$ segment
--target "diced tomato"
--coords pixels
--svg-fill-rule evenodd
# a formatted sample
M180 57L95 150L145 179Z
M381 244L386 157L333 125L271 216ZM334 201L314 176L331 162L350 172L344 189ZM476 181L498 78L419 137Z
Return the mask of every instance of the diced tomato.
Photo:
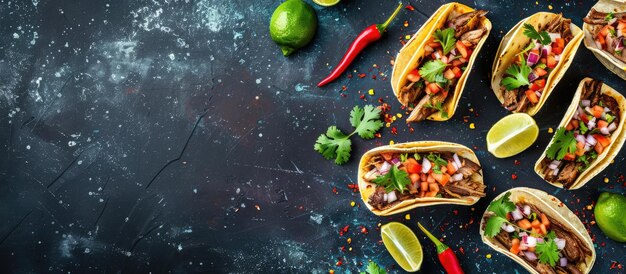
M542 223L541 223L539 228L541 232L542 235L546 235L548 233L547 230L547 226Z
M541 223L538 219L534 219L536 220L532 221L531 226L534 228L539 228Z
M451 80L455 78L455 73L451 70L453 69L449 69L444 72L444 77L449 80Z
M579 124L578 120L574 119L572 119L569 124L574 129L578 129L579 125Z
M449 61L447 55L446 57L445 55L440 58L440 59L444 64L448 64Z
M580 117L583 122L583 123L587 124L589 121L589 117L587 115L583 114L581 115L580 116Z
M550 222L547 216L543 213L541 215L541 223L547 227L550 225Z
M441 172L443 173L447 173L447 167L445 166L441 166L440 169Z
M598 105L596 105L591 109L592 111L592 115L597 118L600 118L603 112L604 112L604 108Z
M516 223L521 228L527 230L531 228L532 226L529 220L527 219L522 219Z
M419 179L423 182L427 181L427 176L428 178L427 174L421 173L420 176L421 178Z
M461 77L463 72L459 67L456 66L452 68L452 70L454 73L456 78L460 78Z
M583 148L577 148L576 152L575 153L576 156L583 156L585 153L584 146L583 144Z
M546 79L540 79L536 80L532 83L534 83L542 88L545 87L546 81Z
M429 190L432 191L436 192L438 193L440 189L439 190L439 185L436 183L430 183L429 186Z
M615 29L610 25L606 24L608 25L606 25L602 28L598 34L600 36L606 37L610 32L610 30L611 30Z
M532 102L534 104L538 103L539 99L536 94L535 91L529 89L525 92L527 97L531 103Z
M440 184L445 186L448 182L450 178L450 175L446 173L437 174L439 173L433 173L432 175L435 180L440 183Z
M604 147L608 147L610 145L611 141L609 137L599 134L594 134L593 136L598 142L599 143Z
M414 183L420 182L420 175L416 173L413 173L409 175L411 182Z
M421 173L421 169L422 169L421 165L413 158L408 158L403 164L407 169L408 173L413 174L417 174Z
M620 30L621 29L626 29L626 21L624 21L620 20L616 28L616 29Z
M418 82L421 78L421 74L420 76L419 71L418 69L414 69L407 75L407 79L412 82Z
M469 56L467 47L460 41L462 40L458 40L456 43L456 48L463 58L468 58L468 56Z
M597 154L602 154L603 150L604 152L604 148L599 142L594 146L594 150L595 150Z
M430 173L428 176L427 180L426 181L426 182L431 183L435 183L436 181L432 174L434 173Z
M393 156L393 154L391 153L383 153L382 156L385 161L391 161Z
M464 63L461 58L456 58L458 59L454 59L451 64L452 64L453 67L460 67Z
M514 238L512 241L512 245L510 249L510 252L517 255L520 251L520 240L518 238Z
M451 175L453 175L457 170L453 164L452 165L452 161L448 161L447 168L447 173Z
M433 42L428 42L428 46L432 47L431 48L435 49L442 46L441 45L439 42L437 42L431 41Z
M420 185L420 190L421 192L425 192L428 191L428 183L426 182L421 182Z
M536 53L534 54L540 55L539 49L533 49L529 51L532 53Z
M574 161L575 159L575 154L573 153L566 153L563 159L563 160L570 161Z
M568 123L565 128L567 131L572 131L574 128L572 124L570 123Z
M605 36L599 35L596 38L596 42L600 44L601 44L602 48L605 49L606 47L606 43Z
M599 120L597 123L597 127L599 128L603 128L608 127L608 122L604 120Z
M435 83L430 83L427 85L427 89L431 92L428 93L435 94L440 91L440 87Z
M562 54L563 48L564 50L565 43L564 39L560 38L556 38L554 42L553 42L551 46L552 48L552 52L554 52L556 54Z
M546 61L547 61L546 64L548 68L555 68L558 62L556 60L553 55L548 55Z
M435 197L438 193L438 191L430 191L426 193L425 196L426 197Z
M547 71L542 68L538 67L536 67L534 71L535 71L535 74L539 77L545 76L547 73Z

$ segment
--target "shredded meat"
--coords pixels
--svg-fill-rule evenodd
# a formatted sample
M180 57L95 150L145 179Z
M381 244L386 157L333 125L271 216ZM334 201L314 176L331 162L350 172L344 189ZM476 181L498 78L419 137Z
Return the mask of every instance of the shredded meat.
M565 189L569 189L577 178L579 174L579 168L584 164L580 162L567 162L563 168L560 171L557 177L556 181L560 182L564 187Z
M474 46L476 46L484 34L488 30L485 28L482 28L470 31L469 31L462 35L460 38L461 41L465 41L470 43Z
M504 101L503 106L509 110L513 110L517 109L517 103L518 105L517 98L517 90L508 90L504 89Z
M368 203L378 210L382 210L384 207L386 203L386 201L384 201L384 194L386 193L384 187L377 187L375 192L369 197L369 199Z
M604 12L600 12L592 8L588 15L584 18L582 19L585 23L597 25L597 24L602 25L604 25L608 23L605 19L608 14ZM626 19L626 12L623 12L619 13L614 13L613 16L618 19Z
M614 123L619 124L620 120L621 110L619 106L619 104L615 98L605 94L601 94L601 102L602 100L604 106L609 108L615 115L615 119L613 121Z
M554 269L550 266L542 263L537 263L537 264L535 267L535 268L539 273L544 274L557 274Z
M546 180L550 182L555 182L555 181L557 178L558 173L556 174L555 175L553 170L549 168L550 163L551 165L552 160L551 160L546 157L542 162L543 168L544 166L543 172L545 180ZM560 169L564 163L564 161L561 161L561 162L557 168L560 170Z
M410 84L401 88L398 94L398 97L401 103L406 106L413 102L422 95L424 89L423 85L417 85L416 87L416 82L411 82Z
M464 34L471 30L474 30L478 25L480 21L480 18L485 16L488 12L484 10L476 10L471 12L465 13L453 18L449 18L447 22L448 27L451 27L455 29L455 38L459 38Z
M560 33L562 38L565 40L565 44L569 43L569 42L573 37L570 27L571 21L570 19L564 18L563 19L562 14L559 14L557 18L547 24L544 29L546 31L554 33Z
M411 122L422 121L432 114L438 111L436 108L428 107L429 106L434 106L440 103L443 104L446 98L444 94L440 92L440 93L433 95L425 95L415 107L411 113L411 114L407 120L407 122Z

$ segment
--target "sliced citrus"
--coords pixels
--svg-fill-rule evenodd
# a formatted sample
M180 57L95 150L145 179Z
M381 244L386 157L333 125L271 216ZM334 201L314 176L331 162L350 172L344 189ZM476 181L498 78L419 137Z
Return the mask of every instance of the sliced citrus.
M411 229L402 223L396 222L391 222L381 227L381 235L385 246L395 260L405 271L412 272L418 271L420 269L423 259L422 247L418 239Z
M312 0L317 4L323 6L332 6L337 4L341 1L339 0Z
M487 145L488 151L498 158L504 158L513 156L525 150L535 142L538 136L539 129L533 118L527 114L523 113L515 113L504 117L493 125L487 134Z

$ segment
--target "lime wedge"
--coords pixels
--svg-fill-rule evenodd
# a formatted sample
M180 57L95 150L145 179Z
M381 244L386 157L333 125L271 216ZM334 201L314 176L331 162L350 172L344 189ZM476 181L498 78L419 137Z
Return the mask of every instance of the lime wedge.
M335 5L339 3L341 1L339 0L314 0L312 1L321 6L326 6L326 7Z
M539 128L532 117L525 113L515 113L504 117L493 125L487 134L487 145L488 151L498 158L504 158L513 156L525 150L535 142L538 136Z
M402 223L396 222L391 222L381 227L381 235L385 246L397 263L407 272L414 272L420 269L423 259L422 247L418 239L411 229Z

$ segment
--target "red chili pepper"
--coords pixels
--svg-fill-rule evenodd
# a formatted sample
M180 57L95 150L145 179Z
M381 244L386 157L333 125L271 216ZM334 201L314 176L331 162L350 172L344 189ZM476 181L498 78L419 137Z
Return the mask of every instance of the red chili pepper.
M401 2L398 7L385 23L372 25L363 30L351 44L338 65L334 69L329 76L317 84L319 88L333 81L341 75L364 48L373 42L379 40L389 24L392 21L402 8Z
M436 246L437 251L440 262L448 274L465 274L461 267L457 257L451 248L441 242L429 232L418 222L419 227Z

